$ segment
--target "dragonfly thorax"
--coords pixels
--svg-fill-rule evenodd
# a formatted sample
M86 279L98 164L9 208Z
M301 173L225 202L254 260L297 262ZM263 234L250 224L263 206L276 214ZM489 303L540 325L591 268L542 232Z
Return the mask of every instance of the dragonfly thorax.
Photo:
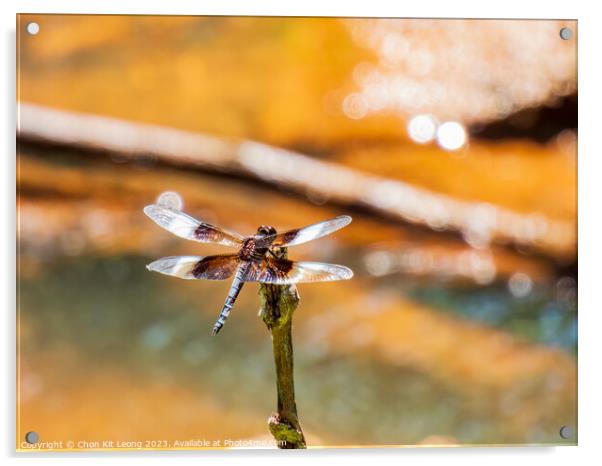
M238 256L243 260L260 260L264 257L268 250L263 243L260 247L258 243L263 238L276 234L275 228L270 226L260 226L257 231L257 236L246 238L243 243Z
M241 248L239 252L239 257L244 261L260 261L264 257L267 252L268 248L262 247L258 247L255 237L245 239Z

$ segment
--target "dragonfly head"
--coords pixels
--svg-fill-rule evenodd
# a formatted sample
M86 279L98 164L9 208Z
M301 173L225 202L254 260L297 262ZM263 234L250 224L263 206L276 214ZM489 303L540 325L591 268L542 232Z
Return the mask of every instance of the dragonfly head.
M274 228L275 227L262 225L258 228L257 233L259 236L263 236L263 237L272 235L276 234L276 229Z

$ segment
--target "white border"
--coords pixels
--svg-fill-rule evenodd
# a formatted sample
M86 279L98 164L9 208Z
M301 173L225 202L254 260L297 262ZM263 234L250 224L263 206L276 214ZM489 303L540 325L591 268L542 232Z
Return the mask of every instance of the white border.
M225 462L264 463L286 453L289 464L300 464L309 460L324 463L340 460L365 463L375 454L377 461L394 464L401 462L469 465L518 463L541 462L547 465L592 464L599 458L597 434L600 430L599 399L602 394L599 354L602 310L598 305L599 269L602 259L600 248L602 232L599 210L602 197L600 123L602 73L597 45L602 43L600 15L596 13L595 2L582 0L531 2L523 0L501 0L497 2L477 2L468 0L403 2L390 0L348 1L339 3L310 0L292 2L281 0L233 0L227 1L157 0L137 1L118 0L90 1L24 0L11 3L1 2L3 67L0 74L3 106L2 140L6 142L3 156L1 219L10 219L2 230L2 260L1 294L5 299L1 360L3 382L0 386L4 407L0 410L4 415L0 426L1 450L8 463L26 464L41 456L14 455L14 311L15 307L14 254L15 243L14 144L15 119L14 36L16 12L32 13L211 14L252 15L442 17L502 18L558 18L579 20L579 236L580 263L579 302L580 306L579 343L579 447L543 448L492 448L365 450L316 450L309 452L224 451L216 452L126 454L97 454L86 456L79 454L45 454L42 461L61 464L66 461L100 464L114 458L144 459L144 463L155 464L172 460L194 462L206 460Z
M545 4L536 4L518 0L505 0L501 2L472 2L467 0L445 1L427 0L399 3L384 0L329 2L315 0L295 1L271 0L252 1L248 0L231 0L227 2L216 0L207 0L192 2L185 0L148 0L144 1L110 0L99 2L72 0L54 1L42 0L22 0L16 2L20 13L83 13L94 14L105 13L158 14L272 15L281 16L338 16L427 17L514 18L546 18L575 19L580 9L579 2L546 1Z

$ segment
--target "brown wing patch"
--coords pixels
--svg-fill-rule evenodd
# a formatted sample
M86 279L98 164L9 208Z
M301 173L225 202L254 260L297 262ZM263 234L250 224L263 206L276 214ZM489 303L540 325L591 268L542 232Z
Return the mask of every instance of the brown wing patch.
M345 266L314 262L296 262L285 259L279 259L270 257L266 257L260 262L251 262L242 279L247 282L251 281L276 284L286 284L306 282L319 282L350 279L353 275L353 272Z
M200 223L193 233L194 239L201 242L208 243L214 243L230 245L239 243L239 241L228 232L209 224Z
M292 246L305 243L332 233L348 225L351 221L351 217L343 215L326 221L307 226L302 228L298 228L274 235L268 236L262 239L262 245L271 245L272 247L281 246Z
M197 279L220 280L226 279L232 276L239 263L239 257L235 254L228 254L226 255L217 255L205 257L195 265L192 271L192 275Z
M261 262L251 261L244 275L243 280L249 282L280 283L286 280L290 271L293 270L294 262L286 259L279 259L271 257L264 257Z
M161 227L182 238L208 243L215 243L228 246L239 247L243 239L240 235L200 221L190 216L179 210L167 206L154 204L144 207L145 214Z
M280 234L276 235L272 243L272 246L282 246L290 243L296 238L299 233L301 229L297 227L297 229L290 230Z

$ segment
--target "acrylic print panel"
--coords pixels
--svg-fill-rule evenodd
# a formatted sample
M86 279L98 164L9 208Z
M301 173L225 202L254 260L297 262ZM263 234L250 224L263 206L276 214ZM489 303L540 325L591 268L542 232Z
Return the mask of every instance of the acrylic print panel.
M577 279L576 199L577 127L577 22L558 20L480 20L29 15L18 15L18 276L17 447L18 451L385 446L423 445L576 445ZM277 237L272 234L331 220L324 224ZM221 311L219 334L211 335Z

